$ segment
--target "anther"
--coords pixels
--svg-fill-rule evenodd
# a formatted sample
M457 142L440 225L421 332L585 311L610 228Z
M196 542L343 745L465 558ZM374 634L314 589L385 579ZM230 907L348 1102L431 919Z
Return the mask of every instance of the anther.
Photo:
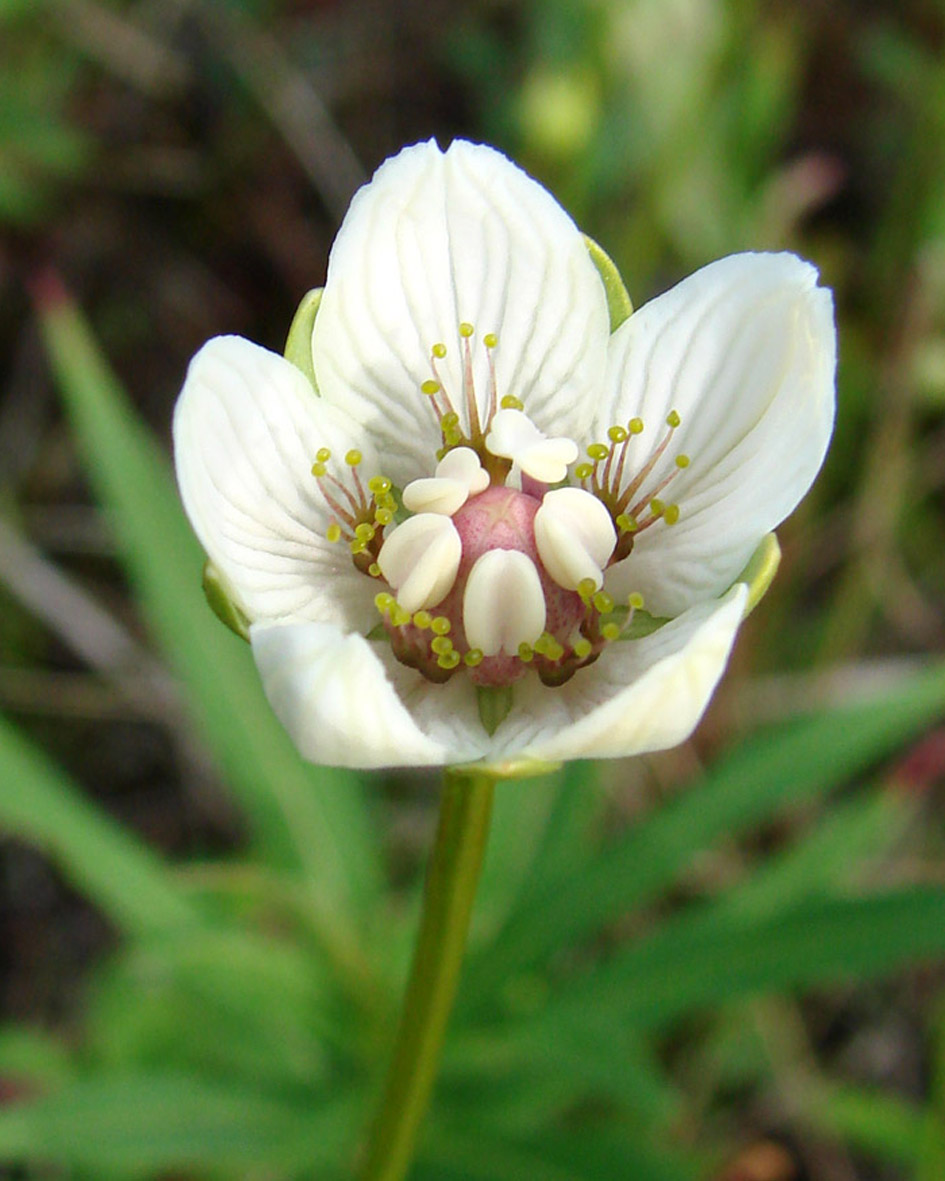
M619 425L614 425L609 428L607 432L608 436L612 443L617 444L623 443L628 438L628 433L626 429Z
M486 333L483 338L483 342L486 348L491 349L496 347L498 342L496 333Z
M320 463L327 463L331 457L331 453L330 449L326 447L321 447L316 453L316 460Z
M381 526L385 526L389 524L393 518L393 512L388 508L384 507L380 507L375 510L374 518L376 523Z
M590 577L586 577L579 582L576 590L584 602L589 604L596 590L597 585L594 579Z
M430 628L438 636L446 636L451 629L451 624L449 619L444 616L437 616L431 619Z
M681 454L676 457L675 461L676 467L682 470L688 468L690 464L690 457L685 454Z
M681 419L677 411L674 409L667 415L666 424L670 427L674 429L680 425Z
M637 435L643 432L644 428L644 423L641 417L633 417L628 423L628 429L630 434Z
M380 592L375 595L374 602L376 607L380 613L384 614L390 612L396 604L395 597L388 592Z
M452 642L448 636L441 635L434 638L431 642L431 651L437 655L444 655L449 652L454 650Z
M362 453L356 449L350 449L345 456L345 463L354 468L362 462Z
M660 499L654 496L649 502L649 508L652 515L657 518L662 516L666 509L665 503Z
M421 630L425 630L430 627L432 620L431 614L427 611L423 610L419 610L413 614L413 622L416 627Z
M601 614L607 614L613 611L615 606L613 598L606 592L599 591L593 595L592 602L595 609Z
M432 346L431 352L433 356L438 359L442 359L446 357L447 353L446 345L442 343L437 343Z
M639 527L637 520L632 516L623 512L617 516L615 523L620 532L625 533L635 532Z
M423 394L430 396L434 395L440 391L442 387L440 383L433 379L427 379L421 383L420 389Z
M523 642L518 645L517 654L519 659L526 663L531 662L534 658L535 652L532 646L526 642Z
M438 666L445 670L455 669L460 662L461 658L458 651L451 649L449 652L439 655L437 661Z
M638 592L632 592L628 597L628 605L631 610L643 610L645 600L642 594Z
M481 664L484 657L482 650L477 648L473 648L465 653L463 660L468 667L476 667Z
M474 335L474 326L468 322L461 322L459 325L459 333L461 337L468 339Z
M583 660L587 658L592 652L593 646L587 638L582 638L574 643L573 648L574 653L577 658Z
M375 529L373 525L367 522L362 522L355 527L355 538L362 542L366 543L373 539L375 535Z
M603 625L601 629L601 633L604 639L611 642L618 639L621 631L620 627L617 623L611 622Z
M593 443L586 448L586 452L589 458L597 462L605 460L609 454L609 448L605 445L601 443Z
M375 561L368 566L368 573L371 577L378 578L381 576L381 571L379 566Z
M336 522L332 522L326 530L326 538L330 543L334 543L340 540L342 533L340 525Z
M524 403L514 395L510 394L505 394L500 401L500 408L507 409L524 410Z
M669 526L675 525L678 521L680 516L680 507L676 504L671 504L666 506L663 515L664 522Z
M590 478L593 473L593 465L586 463L577 464L574 470L575 477L580 480L585 480Z
M320 478L326 475L327 471L326 464L319 462L312 463L311 474L317 478Z
M391 482L388 478L377 475L372 477L368 482L368 489L375 495L388 493L392 487Z
M349 544L349 548L352 555L356 556L364 552L366 548L366 542L356 537L350 540Z

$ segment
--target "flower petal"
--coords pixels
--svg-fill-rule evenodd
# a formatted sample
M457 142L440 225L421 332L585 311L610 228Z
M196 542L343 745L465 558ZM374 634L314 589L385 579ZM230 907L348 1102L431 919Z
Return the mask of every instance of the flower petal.
M644 639L612 643L592 667L580 671L563 687L549 688L530 678L516 685L514 709L496 732L493 759L514 755L551 761L587 757L600 758L629 756L665 749L684 741L695 728L726 665L743 612L747 588L739 583L720 601L704 602Z
M605 438L607 427L641 416L646 432L629 443L628 479L650 453L667 433L666 418L675 409L681 423L640 491L645 494L674 472L676 455L689 456L689 466L674 475L663 497L680 505L677 525L658 524L639 535L630 558L608 573L607 586L618 596L640 590L654 613L675 615L707 596L716 596L732 584L762 537L788 516L808 489L823 461L833 424L836 345L831 293L817 286L817 270L791 254L741 254L712 263L634 313L612 337L608 386L612 399L599 416L594 434Z
M326 541L325 530L333 516L310 470L318 448L328 446L339 461L355 443L363 450L365 467L374 467L373 452L363 441L357 424L318 397L299 370L281 357L237 336L211 339L194 357L174 412L174 439L177 476L184 505L198 538L250 620L290 618L318 619L365 631L374 621L372 582L354 568L346 547Z
M437 362L437 373L458 412L462 413L464 341L458 330L461 321L475 326L469 345L480 416L484 419L491 395L490 351L494 360L498 398L510 393L522 400L529 415L546 431L570 436L587 423L602 379L608 329L605 291L578 229L546 190L494 149L457 140L445 153L431 140L406 149L379 169L371 183L356 195L332 249L326 286L313 333L313 355L320 391L365 424L399 485L426 474L440 439L438 422L419 386L432 378L431 346L445 344L446 356ZM483 337L496 335L497 345L488 350Z
M374 646L357 634L346 635L334 625L319 623L254 625L250 632L253 651L267 698L304 759L321 764L368 768L405 765L433 765L452 760L450 749L421 731L395 692Z

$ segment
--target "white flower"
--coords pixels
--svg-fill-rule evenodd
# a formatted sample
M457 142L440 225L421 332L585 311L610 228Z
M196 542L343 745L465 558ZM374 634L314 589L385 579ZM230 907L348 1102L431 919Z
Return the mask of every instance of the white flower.
M306 759L360 767L621 756L666 748L690 735L720 677L746 606L747 587L736 580L763 538L793 510L819 470L833 425L835 352L832 301L810 265L789 254L742 254L711 264L612 328L599 257L550 195L495 150L459 141L442 153L432 141L403 150L357 194L334 245L307 356L300 366L235 336L212 339L192 361L174 418L176 464L185 509L229 596L250 623L251 645L270 701Z

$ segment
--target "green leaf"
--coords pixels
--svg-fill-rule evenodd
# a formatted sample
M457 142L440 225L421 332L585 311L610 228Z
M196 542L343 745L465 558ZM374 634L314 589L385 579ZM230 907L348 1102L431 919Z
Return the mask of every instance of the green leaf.
M844 980L874 977L945 954L945 891L915 888L864 898L818 899L755 921L721 915L715 908L698 908L664 924L645 940L618 952L610 961L596 967L558 992L542 1013L538 1024L545 1028L583 1013L589 1038L612 1036L612 1021L642 1028L658 1027L691 1011L759 992L793 990Z
M11 1163L51 1163L70 1168L127 1170L135 1178L161 1170L205 1168L245 1169L250 1167L315 1168L335 1164L351 1133L352 1107L350 1097L334 1098L311 1110L301 1104L278 1099L251 1089L174 1074L126 1074L84 1079L38 1101L0 1108L0 1158Z
M197 914L158 857L146 846L86 799L77 785L0 716L0 831L23 840L44 853L58 866L68 880L122 930L139 933L195 923Z
M648 816L581 867L525 897L492 944L470 958L459 1002L467 1009L481 1003L514 973L540 962L565 943L593 935L601 926L649 900L668 887L701 851L720 839L728 839L770 818L783 808L819 798L907 741L945 711L945 668L938 667L914 677L884 697L807 717L770 729L714 765L697 784Z
M53 280L37 292L45 340L92 482L103 504L111 511L123 556L151 626L184 683L190 706L250 821L256 840L271 864L302 872L313 885L325 920L337 922L356 904L369 910L379 890L379 859L359 778L347 772L304 766L265 702L249 651L216 624L199 591L203 557L182 513L172 477L152 438L134 415L121 388L107 366L81 314Z

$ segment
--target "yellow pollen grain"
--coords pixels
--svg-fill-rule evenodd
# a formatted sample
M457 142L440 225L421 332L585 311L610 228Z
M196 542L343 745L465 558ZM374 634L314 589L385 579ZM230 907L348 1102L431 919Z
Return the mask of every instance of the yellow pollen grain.
M320 462L314 462L311 468L311 474L317 478L323 477L326 473L327 469L325 464Z
M455 412L448 412L441 417L440 424L442 430L449 430L458 426L459 424L459 415Z
M628 429L631 435L637 435L643 432L644 428L644 423L641 417L634 417L628 421Z
M614 425L609 428L607 433L610 440L616 444L622 443L628 438L628 433L626 429L619 425Z
M425 630L430 627L432 621L432 617L428 611L420 610L413 615L413 622L416 627L421 630Z
M680 517L680 507L676 504L669 504L665 509L663 516L665 523L670 526L675 525L678 521Z
M620 628L617 623L611 622L602 626L601 631L603 638L609 642L617 640L620 635Z
M576 478L580 480L585 480L590 478L593 473L593 465L586 463L581 463L576 466L574 472Z
M459 325L459 333L462 338L467 339L474 335L474 327L471 323L463 321Z
M498 342L496 333L486 333L483 338L483 342L487 349L491 349L495 348Z
M383 494L389 492L391 488L391 481L383 476L377 475L372 477L368 482L368 488L374 495Z
M689 456L685 454L681 454L676 457L675 462L677 468L683 470L689 467L691 461Z
M444 616L437 616L432 619L430 626L432 631L439 636L445 636L450 632L451 628L450 620Z
M638 523L632 515L623 513L617 516L615 523L622 533L635 532L638 528Z
M359 540L366 543L374 538L375 534L375 528L370 522L362 522L355 527L355 537Z
M654 517L659 517L663 515L666 508L665 503L660 499L655 497L648 502L650 510Z
M484 653L479 648L471 648L463 657L465 664L470 667L476 667L481 664L484 658Z
M674 409L667 415L666 424L670 427L674 429L680 425L681 419L679 413Z
M375 595L374 602L376 607L382 614L391 610L395 605L395 598L388 592L380 592Z
M454 650L452 642L448 636L441 635L435 637L431 642L431 651L437 655L443 655Z
M434 395L439 392L442 387L439 382L432 379L428 379L421 383L420 389L423 394L430 396Z
M321 447L316 453L316 460L320 463L327 463L331 457L331 453L330 449L326 447Z
M332 522L326 530L326 538L330 543L334 543L340 540L342 534L340 525L336 522Z
M431 352L433 356L438 359L442 359L446 357L447 353L446 345L442 343L437 343L432 346Z
M510 394L505 394L500 401L500 407L506 409L523 410L524 404L521 400L514 395Z
M597 462L605 460L609 454L609 449L604 443L593 443L587 447L586 452L589 458Z
M352 555L356 556L364 552L366 548L366 543L359 538L355 537L349 543L349 548Z
M350 449L345 456L345 463L354 468L362 462L362 453L356 449Z
M381 507L376 510L374 516L375 522L382 527L390 523L393 518L393 514L389 508Z

